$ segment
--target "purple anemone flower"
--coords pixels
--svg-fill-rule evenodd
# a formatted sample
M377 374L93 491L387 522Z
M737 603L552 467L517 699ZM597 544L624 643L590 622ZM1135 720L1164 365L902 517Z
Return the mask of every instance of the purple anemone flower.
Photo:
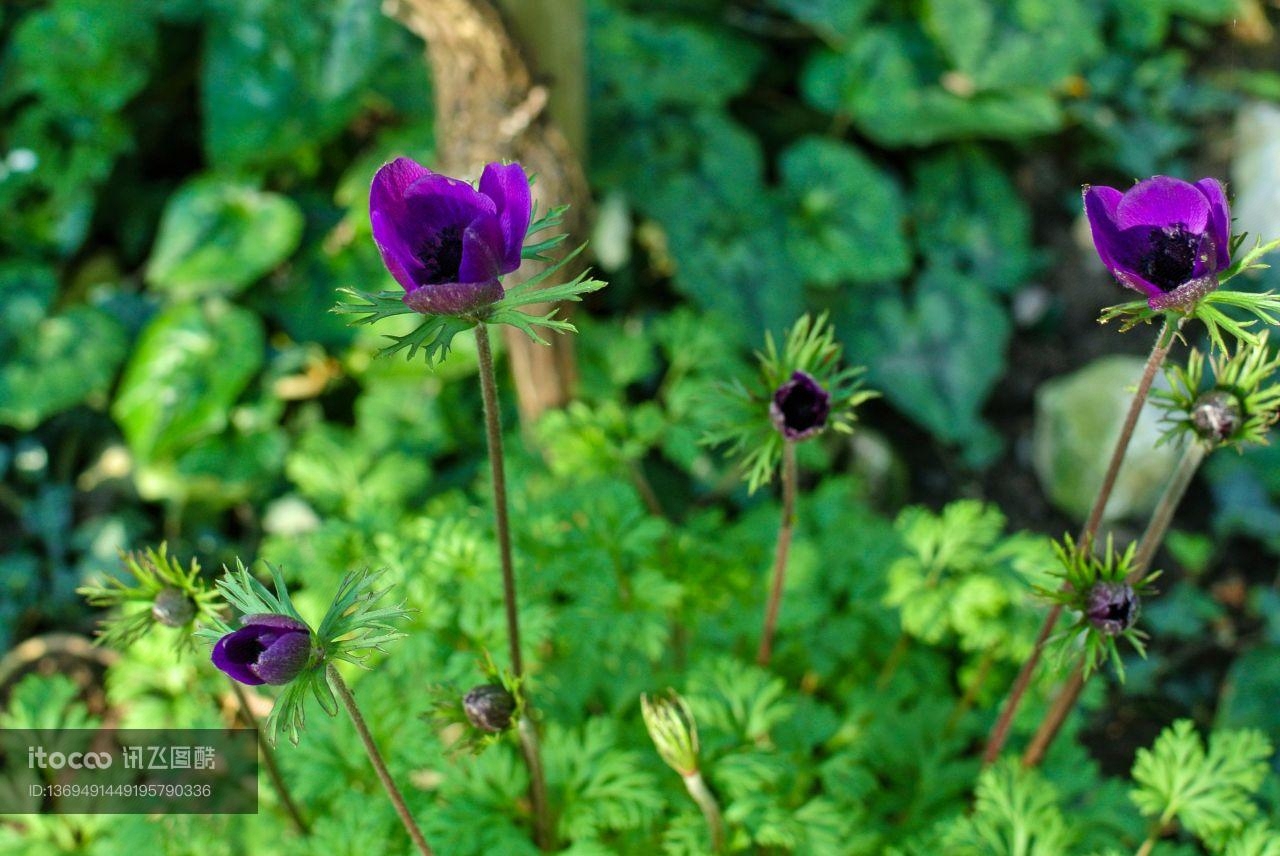
M212 650L212 660L215 666L237 681L249 685L273 684L278 685L287 684L302 672L310 660L312 647L310 630L304 623L287 616L275 614L253 614L241 618L242 628L222 636Z
M1151 309L1186 308L1218 286L1218 275L1230 265L1230 212L1223 188L1215 178L1205 178L1193 184L1165 176L1156 176L1139 183L1124 193L1109 187L1085 187L1083 193L1085 209L1098 254L1109 271L1123 285L1146 295Z
M770 416L775 426L787 440L794 441L802 440L817 434L825 428L830 410L831 396L814 377L803 371L795 371L789 380L782 384L774 393L769 408Z
M520 164L489 163L483 170L478 189L465 182L435 173L408 158L399 158L380 167L373 180L370 197L370 216L374 239L390 273L405 290L404 303L419 313L443 315L463 315L475 312L503 298L499 276L517 270L531 216L531 197L527 176Z
M1107 636L1116 636L1129 629L1136 621L1139 611L1139 599L1131 586L1123 582L1097 582L1088 592L1086 603L1086 616L1093 627Z

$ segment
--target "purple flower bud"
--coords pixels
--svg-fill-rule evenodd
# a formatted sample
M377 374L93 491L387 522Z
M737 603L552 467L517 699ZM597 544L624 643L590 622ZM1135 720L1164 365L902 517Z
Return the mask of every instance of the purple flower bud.
M273 684L278 685L287 684L299 675L309 663L312 655L311 632L305 624L288 616L273 614L254 614L241 618L242 628L222 636L213 648L212 659L215 666L237 681L249 685Z
M788 441L798 441L815 435L825 429L830 410L831 396L812 376L802 371L795 371L790 378L775 391L770 404L769 412L774 425Z
M158 623L167 627L176 628L184 627L194 618L195 610L193 603L186 593L176 588L168 587L158 592L154 598L151 611L153 619Z
M1097 583L1089 590L1086 601L1086 615L1093 628L1108 636L1116 636L1129 629L1135 623L1140 609L1138 597L1131 586L1123 582L1104 582Z
M464 713L471 724L482 731L497 733L507 730L511 725L516 703L510 692L500 684L492 684L478 686L470 690L463 698Z
M1085 187L1083 193L1085 209L1097 251L1105 266L1122 285L1145 294L1151 309L1186 308L1218 286L1218 275L1230 265L1230 212L1223 188L1217 180L1208 177L1193 184L1164 175L1141 181L1125 193L1109 187Z
M1202 439L1216 443L1224 442L1234 435L1241 425L1242 416L1240 404L1236 396L1226 390L1213 390L1202 395L1196 399L1191 408L1190 418L1195 431Z
M458 315L473 313L501 299L504 293L498 277L518 269L532 210L527 176L519 164L490 163L485 167L477 189L466 182L440 175L409 159L400 158L380 168L374 178L370 196L370 216L375 242L390 273L405 290L404 303L412 309L425 314Z

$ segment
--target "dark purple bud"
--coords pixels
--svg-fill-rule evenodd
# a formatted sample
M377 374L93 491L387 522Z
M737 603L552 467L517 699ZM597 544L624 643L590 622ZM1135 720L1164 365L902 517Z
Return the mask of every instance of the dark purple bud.
M375 242L389 271L405 290L404 303L412 309L425 314L462 315L473 313L501 299L504 293L498 277L518 269L532 210L531 194L526 174L519 164L490 163L485 167L477 189L466 182L440 175L409 159L403 157L382 166L374 177L370 197L370 216Z
M790 378L776 390L770 403L770 416L775 426L787 440L798 441L815 435L825 429L830 410L831 396L812 376L802 371L795 371Z
M1086 602L1086 616L1094 628L1107 636L1116 636L1131 628L1139 615L1139 599L1131 586L1123 582L1098 582L1089 591Z
M1202 439L1215 443L1221 443L1232 437L1239 428L1242 420L1241 408L1236 395L1224 390L1213 390L1202 395L1195 401L1191 409L1190 418L1195 431Z
M470 690L463 698L463 708L468 721L478 729L492 733L497 733L507 730L511 725L516 705L514 697L501 684L480 685Z
M305 624L288 616L273 614L246 615L241 621L241 628L222 637L213 648L212 659L215 666L237 681L249 685L273 684L278 685L287 684L299 675L309 664L312 654L311 632Z
M153 601L152 610L153 619L159 624L173 628L185 627L194 618L195 610L193 603L186 593L176 588L168 587L158 592Z
M1218 286L1218 274L1230 266L1230 211L1221 183L1209 177L1193 184L1165 176L1157 176L1138 183L1124 193L1109 187L1085 187L1083 194L1086 214L1098 254L1109 271L1123 285L1146 295L1151 309L1186 308Z

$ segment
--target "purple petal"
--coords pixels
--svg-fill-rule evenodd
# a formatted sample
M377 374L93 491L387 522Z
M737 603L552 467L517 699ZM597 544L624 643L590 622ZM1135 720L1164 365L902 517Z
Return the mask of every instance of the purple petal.
M492 200L478 192L469 183L431 172L407 188L405 198L406 227L404 233L415 232L429 233L452 226L464 226L482 214L496 215L497 209Z
M264 613L245 615L240 620L241 627L248 627L252 625L263 626L283 630L305 631L310 632L308 625L294 618L283 614Z
M499 218L483 214L469 223L462 234L462 258L459 266L457 278L459 282L483 282L497 277L502 271L503 238Z
M1153 308L1159 308L1154 301L1162 299L1167 294L1160 287L1150 282L1140 274L1132 270L1123 268L1116 268L1111 271L1118 282L1126 287L1142 293L1147 296L1149 305Z
M1123 195L1113 188L1101 186L1084 186L1083 195L1086 216L1090 226L1095 247L1104 265L1113 273L1121 267L1119 260L1128 256L1127 247L1115 222L1115 213Z
M1168 292L1156 295L1150 295L1148 301L1149 306L1156 311L1171 308L1188 308L1197 302L1203 297L1217 288L1219 283L1216 273L1192 279Z
M287 631L274 640L267 643L267 648L259 655L255 666L250 666L265 683L273 685L285 684L293 680L307 664L311 655L311 640L309 632Z
M386 267L396 281L407 291L418 286L409 271L418 265L407 245L397 232L393 220L383 211L371 210L370 216L374 240Z
M1209 202L1200 189L1184 181L1164 176L1156 176L1139 183L1124 194L1115 210L1115 224L1122 230L1138 226L1158 227L1181 226L1191 232L1203 232L1208 224L1210 213Z
M246 634L243 629L225 635L216 642L212 652L212 662L216 667L238 682L248 685L260 685L266 682L249 668L259 648L255 633Z
M480 192L494 201L501 226L503 252L500 273L508 273L518 268L521 262L521 253L531 217L532 201L527 175L519 163L506 164L490 163L484 168L479 185Z
M433 174L430 170L410 159L402 157L381 166L375 175L370 192L370 211L381 211L395 217L403 212L403 202L406 190L416 182L425 177Z
M1206 178L1196 182L1195 186L1205 197L1210 209L1209 228L1208 234L1212 237L1215 250L1216 271L1224 270L1230 266L1230 210L1222 184L1214 178Z

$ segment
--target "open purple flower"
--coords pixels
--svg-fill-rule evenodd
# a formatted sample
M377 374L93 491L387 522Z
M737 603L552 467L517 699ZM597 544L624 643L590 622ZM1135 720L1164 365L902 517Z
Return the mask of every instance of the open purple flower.
M802 440L821 432L826 426L830 410L831 396L814 377L803 371L795 371L789 380L782 384L775 392L770 403L770 416L775 426L787 440L794 441Z
M310 661L312 648L310 629L304 623L287 616L275 614L256 614L243 617L240 629L224 635L215 645L212 652L212 660L215 666L237 681L249 685L273 684L280 685L289 683L303 671Z
M1123 194L1114 188L1086 186L1083 192L1085 209L1098 254L1112 275L1123 285L1146 295L1151 309L1186 308L1218 286L1218 275L1230 265L1230 212L1223 188L1215 178L1205 178L1193 184L1165 176L1157 176L1140 182Z
M478 189L465 182L435 173L408 158L399 158L381 167L374 177L370 197L370 217L375 240L387 269L405 290L404 303L417 312L440 315L463 315L473 313L503 298L499 276L517 270L531 216L531 197L527 177L520 164L489 163L483 170Z
M1101 581L1094 584L1088 593L1086 603L1086 615L1091 625L1100 632L1108 636L1117 636L1132 627L1138 617L1139 609L1139 599L1133 588L1126 583Z

